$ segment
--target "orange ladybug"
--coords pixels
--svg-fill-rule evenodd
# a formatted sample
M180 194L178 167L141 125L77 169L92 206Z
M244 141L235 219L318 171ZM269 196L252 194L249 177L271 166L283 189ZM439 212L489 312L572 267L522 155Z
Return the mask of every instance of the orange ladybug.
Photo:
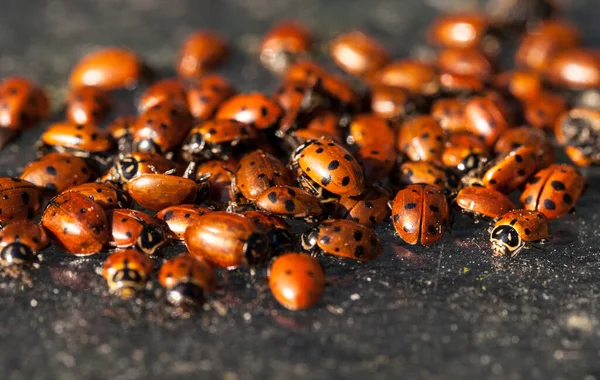
M175 69L180 76L191 79L196 78L214 69L229 57L229 49L228 45L224 39L212 31L206 30L201 30L193 33L188 36L180 47L175 65Z
M69 84L71 88L87 86L94 86L106 90L112 90L122 88L134 88L141 80L143 75L144 67L140 59L130 50L118 48L106 48L94 51L81 58L72 69L69 80Z
M536 170L538 159L535 149L529 146L522 146L501 158L492 166L486 171L482 178L485 186L508 194L523 184L533 173Z
M253 201L255 205L259 210L282 217L286 217L298 219L302 219L308 222L313 222L322 218L324 211L319 199L310 193L302 189L289 186L274 186L267 189Z
M184 105L188 104L187 90L182 80L174 78L163 79L154 83L143 92L138 102L138 109L141 114L150 108L162 102L168 101Z
M485 217L494 219L499 217L516 208L512 201L499 191L493 189L482 187L465 187L459 191L456 197L455 202L461 209L463 213L468 213L474 215L476 222L478 217Z
M290 21L283 21L276 25L266 33L262 41L259 49L260 53L260 59L264 66L275 73L283 73L289 68L290 64L300 58L308 56L313 46L314 39L312 33L302 25L296 22Z
M222 104L222 103L235 94L236 91L232 84L223 76L218 74L211 74L202 77L193 83L187 91L187 102L190 112L194 118L200 121L205 121L213 117L217 110Z
M79 193L86 196L100 205L105 210L116 208L126 208L131 205L132 201L128 194L115 185L109 182L103 183L90 182L69 188L67 191L71 191Z
M413 93L429 96L437 93L440 89L437 72L436 68L432 65L410 59L404 59L402 60L394 61L380 69L374 76L374 83L387 86L403 88Z
M50 105L48 97L45 92L31 81L27 79L19 77L10 77L3 79L0 83L0 127L16 130L20 130L28 128L43 120L47 119L50 111Z
M106 212L109 230L111 234L107 243L111 247L122 248L135 247L147 255L154 255L160 247L166 243L167 239L164 226L160 221L147 214L140 211L129 209L113 209Z
M65 153L51 153L44 156L40 159L29 164L24 168L20 178L53 192L59 193L71 187L89 182L93 179L95 175L90 167L84 159Z
M84 86L71 89L67 99L67 104L65 112L67 119L74 124L92 124L96 125L103 121L110 110L111 102L108 92L99 87L89 86Z
M290 310L295 310L306 309L316 305L322 296L325 288L325 274L319 260L304 253L287 253L274 260L269 270L269 286L274 297L282 306Z
M103 265L102 274L108 284L110 292L119 296L124 299L131 299L136 293L145 288L153 269L152 260L142 253L133 249L129 249L114 253L107 258Z
M199 196L204 197L207 190L203 181L201 186L195 181L191 179L167 174L143 174L125 183L125 189L134 200L141 206L149 210L156 212L170 206L186 203L193 203Z
M215 120L234 120L244 124L248 124L259 130L268 129L275 126L282 116L283 112L280 106L274 101L260 93L237 94L222 103L215 116Z
M205 207L191 204L180 204L182 205L170 206L158 212L155 216L155 218L164 221L171 233L172 237L178 240L184 240L184 234L187 227L201 216L205 214L214 211Z
M340 35L331 41L329 48L329 54L337 65L343 70L349 74L358 77L364 77L372 74L382 67L389 63L391 59L389 54L381 44L371 37L360 31L351 31Z
M507 256L514 257L523 249L535 242L543 243L551 237L548 219L541 212L526 210L515 210L507 213L497 220L492 228L490 228L490 240L492 244L492 248L495 256Z
M0 177L0 224L4 224L8 222L25 219L32 218L36 216L42 208L44 188L37 186L29 181L17 178L4 177Z
M0 231L0 264L4 266L10 266L15 265L19 266L33 264L37 258L37 253L47 247L49 242L45 229L40 225L32 221L24 220L20 220L5 225Z
M158 276L159 283L167 290L167 298L169 302L175 306L182 307L190 307L195 306L204 302L208 293L212 291L216 286L216 279L212 267L205 261L197 257L194 257L189 254L184 254L172 258L164 262L161 267Z
M436 162L441 161L444 148L445 139L442 127L430 116L419 116L409 121L404 123L399 130L396 145L398 150L406 155L411 161L432 161Z

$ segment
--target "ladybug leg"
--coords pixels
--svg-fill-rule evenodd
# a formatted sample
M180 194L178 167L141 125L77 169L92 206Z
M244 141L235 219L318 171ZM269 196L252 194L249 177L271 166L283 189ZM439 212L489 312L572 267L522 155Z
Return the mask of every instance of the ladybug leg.
M184 172L183 178L193 178L197 165L198 164L194 161L191 161L186 168ZM173 170L174 172L174 169L170 169ZM210 178L210 173L209 176Z

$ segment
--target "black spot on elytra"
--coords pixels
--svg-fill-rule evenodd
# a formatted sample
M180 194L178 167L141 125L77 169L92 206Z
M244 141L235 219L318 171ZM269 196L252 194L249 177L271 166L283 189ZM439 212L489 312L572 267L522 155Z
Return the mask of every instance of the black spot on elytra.
M530 184L535 184L541 180L541 177L534 177L530 180Z
M277 201L277 196L276 192L273 191L268 194L268 199L269 199L271 203L276 203Z
M127 238L131 238L132 237L132 233L129 231L127 231L125 235L126 235Z
M547 200L544 200L544 207L549 210L554 210L556 209L556 205L555 202L549 199L545 199Z
M410 233L414 232L413 226L409 224L405 225L403 227L404 232Z
M321 154L324 150L323 148L318 148L316 151L317 154Z
M428 139L429 137L429 133L426 132L424 133L420 136L424 139Z
M525 171L524 169L519 169L517 173L518 173L519 176L524 176L526 172Z
M525 235L529 235L530 234L530 230L527 228L525 228L524 231Z
M265 176L266 178L266 174L262 173L261 173L256 176L260 179L264 178Z
M79 212L83 214L87 212L87 209L85 208L81 208L80 210L81 211Z
M564 194L563 196L563 200L566 204L570 205L574 202L573 201L572 197L568 194Z
M291 200L286 200L284 203L284 205L285 209L289 212L293 212L295 209L295 203Z
M335 232L339 232L341 231L341 227L337 226L335 226L334 228L333 226L333 231Z
M417 207L417 204L415 203L409 203L407 204L406 204L404 208L408 210L411 209L413 209Z
M296 194L295 190L294 190L290 188L287 189L289 195L293 197L297 196L296 195Z
M329 175L322 178L321 183L324 186L328 186L330 183L332 179L332 177L333 176Z
M46 168L46 172L51 175L55 176L57 173L57 171L55 167L51 166L47 166Z
M533 197L534 196L530 195L526 197L523 202L526 205L531 204L533 201Z
M186 213L185 215L184 213L184 218L186 218L186 219L190 217L192 215L190 213Z
M328 166L328 170L334 170L338 168L339 166L339 161L335 160L334 160L330 162Z
M563 182L559 181L552 181L551 184L552 188L557 191L564 191L566 188Z
M261 115L264 117L268 116L268 110L266 106L262 106L261 109Z
M357 231L354 232L353 237L355 241L361 241L362 237L363 237L363 233L362 232L357 230Z
M21 195L22 200L24 204L28 204L30 200L30 197L28 193L26 192L22 192Z
M350 182L350 178L349 176L345 176L344 178L343 176L342 183L341 181L342 186L347 186Z
M369 220L373 225L377 224L377 218L376 220L375 216L371 215L370 217L369 215Z
M433 212L437 213L439 212L439 208L437 206L433 205L429 205L429 209Z
M517 154L516 156L515 154L515 160L520 163L524 160L523 159L521 155Z
M363 246L357 246L355 250L354 255L355 257L359 258L363 256L364 256L365 251Z
M55 192L57 191L57 187L56 184L52 183L49 183L45 185L45 189L46 187L47 189L52 191Z
M437 233L438 232L437 228L433 225L429 225L427 229L429 234L433 235Z
M217 132L214 128L210 128L208 132L208 133L212 135L217 134Z
M493 185L497 184L497 181L494 179L492 179L488 182Z
M349 154L345 154L344 157L344 159L350 162L354 160L354 158L350 155Z
M320 242L323 244L329 244L330 242L330 237L325 235L320 238Z

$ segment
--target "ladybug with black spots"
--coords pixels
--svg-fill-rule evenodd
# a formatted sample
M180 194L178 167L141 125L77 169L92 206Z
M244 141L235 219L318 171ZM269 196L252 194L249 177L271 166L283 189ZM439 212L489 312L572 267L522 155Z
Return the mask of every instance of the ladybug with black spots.
M275 101L270 99L263 94L259 93L250 93L248 94L239 94L232 97L225 101L219 108L215 116L215 120L234 120L245 124L250 125L258 130L266 130L276 126L283 114L283 110Z
M390 215L390 210L388 206L390 199L390 193L382 187L376 185L367 187L363 193L359 196L349 197L341 197L338 203L333 204L332 217L342 219L348 219L367 227L373 228L385 220Z
M423 161L409 162L411 161L400 164L398 176L398 182L403 186L422 183L431 185L441 190L447 189L447 179L445 170L431 162Z
M225 101L236 93L236 91L232 84L223 76L218 74L211 74L202 77L191 84L187 92L187 101L190 112L195 119L199 121L205 121L213 117L220 106Z
M395 140L395 135L396 127L395 123L389 121L383 118L373 114L360 114L353 117L349 126L348 135L346 141L348 145L356 145L360 147L362 146L369 145L373 146L387 144Z
M260 210L279 216L284 217L304 220L308 222L314 222L320 220L324 215L324 210L318 198L312 194L300 188L288 186L275 186L265 190L254 202L255 206Z
M129 209L113 209L106 212L109 230L111 235L107 243L108 246L118 248L128 248L134 246L142 252L148 255L152 255L156 254L157 250L168 241L163 223L159 220L147 214L140 211Z
M364 226L353 221L344 219L329 219L306 231L302 236L302 248L314 254L321 252L344 258L354 259L360 261L368 261L376 259L383 255L383 248L377 235L372 229Z
M30 182L51 192L58 193L62 192L70 187L80 185L89 182L95 178L95 173L83 158L78 157L65 153L58 153L54 152L44 156L38 160L30 163L24 168L20 178Z
M492 228L490 228L490 240L492 244L492 248L495 256L505 256L514 257L524 248L533 246L533 243L544 243L551 238L549 222L547 218L541 212L528 210L516 210L507 213L497 220Z
M397 137L397 149L412 161L426 161L441 162L441 158L444 150L445 139L443 130L436 120L429 116L419 116L403 124L399 130Z
M234 120L208 120L197 125L191 130L183 143L182 149L182 157L188 162L199 160L204 160L215 158L226 160L230 159L234 153L244 148L258 136L254 126Z
M526 127L519 127L506 130L498 139L494 147L494 150L498 156L506 156L512 151L523 146L530 146L536 150L538 158L537 169L545 168L552 164L555 159L555 155L554 148L550 140L542 130Z
M483 184L487 187L506 193L510 193L522 185L533 173L536 169L538 161L538 156L536 150L530 146L522 146L496 161L490 168L486 170L482 178Z
M45 193L45 189L23 179L7 177L0 177L0 224L4 224L13 221L31 218L35 217L41 210Z
M8 224L0 230L0 264L3 266L25 266L34 265L39 252L48 246L49 240L45 229L39 224L35 222L26 220L20 220Z
M106 279L110 293L114 294L124 299L132 299L137 293L145 288L153 269L153 263L146 255L134 249L128 249L111 254L104 263L102 271L102 275Z
M467 131L482 138L488 146L492 146L503 132L508 129L511 124L512 115L505 100L496 93L491 93L486 95L471 97L467 102L464 109L464 118Z
M393 143L384 143L386 144L365 145L360 147L356 153L364 170L365 180L366 183L376 183L385 180L392 171L398 159L398 154Z
M184 82L179 79L173 78L159 80L154 83L144 91L138 102L138 109L141 114L148 109L158 104L166 101L169 102L173 102L187 106L187 90Z
M108 92L98 87L90 86L84 86L71 89L67 99L67 105L65 111L67 119L72 123L78 125L85 125L90 124L97 125L102 122L109 112L111 107L111 100Z
M330 201L340 197L330 195L345 196L354 196L359 195L364 191L365 182L363 170L357 161L345 148L331 140L325 139L308 141L297 148L292 155L290 168L297 173L300 186L308 190L324 201Z
M464 99L456 98L441 98L433 101L431 108L431 116L435 119L445 132L450 133L464 131L465 127L464 113L465 105Z
M132 201L131 197L120 188L110 182L101 183L95 182L91 182L69 188L67 191L74 191L86 196L97 203L106 210L116 208L127 208L131 205Z
M425 184L414 184L406 187L398 192L392 204L392 220L395 228L402 240L409 244L414 245L420 242L423 246L428 246L440 239L445 231L448 220L449 212L448 204L445 196L440 190L433 186Z
M479 221L479 218L490 218L495 219L516 208L513 203L507 196L500 192L490 188L473 186L464 188L459 191L454 201L457 206L461 209L463 213L471 215L476 223Z
M280 256L273 261L269 270L269 287L275 299L284 307L290 310L297 310L306 309L316 305L323 295L325 287L325 274L321 264L318 259L304 253L296 253L292 252Z
M260 211L249 210L239 213L254 223L256 227L262 230L267 235L272 249L274 253L277 253L289 250L294 246L295 238L291 231L291 227L283 218Z
M450 134L447 139L442 157L442 161L445 166L456 168L462 172L467 172L478 167L478 162L469 163L468 161L475 158L479 161L486 160L489 155L489 149L481 138L466 132L456 132Z
M3 79L0 83L0 127L16 130L21 130L32 127L35 124L48 118L50 107L49 99L45 92L34 83L22 77L10 77Z
M550 219L557 218L571 211L584 189L584 178L573 166L565 164L554 164L536 173L526 184L520 199L525 209L532 210L540 212Z
M180 204L182 205L171 206L159 211L154 217L163 221L168 227L168 229L171 233L171 237L177 240L183 240L185 231L189 225L195 221L199 217L205 214L214 211L200 205L188 204Z
M173 170L178 170L180 165L166 158L162 155L155 153L134 152L130 154L122 154L117 157L111 168L105 177L105 180L122 184L124 184L138 177L143 174L162 173Z
M207 296L216 286L216 279L213 269L209 263L202 259L188 254L184 254L172 258L164 262L161 267L158 276L159 283L167 290L167 300L176 307L195 307L205 302Z

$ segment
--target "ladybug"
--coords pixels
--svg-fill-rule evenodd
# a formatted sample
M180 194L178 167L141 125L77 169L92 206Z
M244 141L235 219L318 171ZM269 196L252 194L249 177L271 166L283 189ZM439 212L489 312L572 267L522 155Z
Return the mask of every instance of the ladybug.
M172 102L184 105L187 105L188 96L186 87L181 80L174 78L163 79L154 83L144 91L138 101L138 111L142 113L156 105L162 102Z
M376 115L385 119L397 121L416 112L420 105L422 103L418 97L414 96L408 91L401 88L376 84L371 88L370 99L370 110Z
M442 161L445 166L454 168L461 167L462 171L468 171L476 167L478 165L467 165L466 160L471 157L480 157L484 158L489 156L489 150L482 138L471 134L467 132L460 132L456 133L452 133L448 136L442 156Z
M325 100L314 90L314 86L308 83L296 81L285 81L274 94L273 98L282 109L283 113L277 130L276 135L280 137L284 137L292 131L297 129L302 126L313 116L313 111Z
M125 189L136 202L142 207L155 212L159 211L167 207L187 203L194 203L196 199L201 200L205 198L208 194L207 183L203 177L199 182L191 179L169 174L143 174L125 183Z
M483 91L486 86L485 82L479 78L467 75L461 75L445 72L440 72L436 80L439 82L440 92L445 95L456 96L468 96L480 93Z
M310 229L302 235L302 248L314 254L321 252L344 258L348 258L363 261L368 261L373 260L383 255L383 248L376 233L371 229L350 220L340 219L329 219Z
M283 217L302 219L308 222L315 222L323 217L324 211L319 199L310 193L302 189L289 186L273 186L265 190L260 196L255 199L254 203L257 208L268 213Z
M375 185L366 188L363 194L353 197L344 197L340 198L339 203L335 204L332 214L334 218L344 219L348 219L369 228L373 228L385 220L389 216L390 212L388 205L390 198L389 192L380 186Z
M360 114L353 117L349 127L349 134L346 141L348 145L356 145L360 146L369 145L383 145L395 140L395 125L387 120L372 114Z
M257 228L265 233L269 241L271 247L274 252L282 252L293 248L295 238L291 231L291 227L283 218L260 211L247 210L240 213L242 215L251 221Z
M515 210L507 213L497 220L492 228L490 228L490 240L492 244L492 248L495 256L507 256L514 257L523 249L535 242L543 243L551 237L548 219L540 212L528 210Z
M224 76L217 74L211 74L202 77L193 83L187 91L187 102L190 112L194 118L200 121L204 121L208 120L214 116L218 108L228 99L236 93L236 91L233 86Z
M402 59L391 63L378 70L374 77L374 83L387 86L403 88L413 93L428 96L438 93L440 88L436 68L430 64L410 59Z
M241 94L235 95L222 103L214 117L218 120L234 120L244 124L248 124L259 130L264 130L275 126L282 116L283 112L280 106L273 100L260 93L256 93Z
M544 20L544 22L540 23L529 31L522 39L517 50L515 60L518 66L532 70L541 73L549 66L556 52L565 49L571 48L579 45L581 37L578 28L561 20Z
M20 130L31 127L37 123L44 120L48 117L50 110L50 105L48 97L43 90L27 79L19 77L8 77L0 82L0 127L16 130Z
M406 155L406 157L412 161L429 161L440 162L443 154L445 139L442 127L430 116L419 116L409 121L405 122L399 130L396 145L398 150Z
M285 308L291 310L296 310L307 309L317 304L323 295L325 287L325 273L319 260L304 253L286 253L273 261L269 270L269 287L275 299Z
M595 50L580 48L573 48L557 51L549 60L545 74L550 83L557 87L573 89L585 89L596 88L600 86L600 64L598 54Z
M32 218L36 216L42 208L44 189L28 181L17 178L4 177L0 177L0 224L4 224L11 221Z
M511 124L509 111L506 102L501 97L494 94L489 94L482 96L474 96L466 103L464 111L464 116L466 124L466 130L475 135L482 137L488 146L492 146L498 138Z
M567 111L567 104L564 98L558 95L546 92L542 92L536 99L526 102L524 106L523 114L526 124L538 129L547 130L552 130L556 121L563 113Z
M157 219L147 214L140 211L129 209L114 209L106 211L106 215L108 222L108 227L111 233L107 245L111 247L124 248L135 247L147 255L154 255L158 249L167 242L167 238L164 225Z
M515 209L513 202L507 196L496 190L484 187L465 187L459 191L455 199L455 203L461 209L463 213L467 213L472 215L477 223L479 217L485 217L495 219L505 214L510 211Z
M431 116L435 119L445 132L461 132L465 130L466 126L464 115L465 103L462 99L452 98L441 98L434 101L431 108Z
M211 212L200 217L185 230L184 239L186 245L193 256L200 257L223 268L233 268L245 265L252 267L269 259L271 250L268 239L264 232L256 228L252 221L240 215L224 212Z
M237 160L229 160L225 161L216 159L207 161L206 161L197 166L195 176L196 179L210 175L206 181L210 190L208 197L206 200L209 204L220 206L232 201L231 194L231 184L234 179L236 169L238 165Z
M220 158L226 160L230 158L236 150L241 150L253 140L257 137L256 130L250 125L233 120L210 120L196 125L189 133L182 146L182 155L185 160L189 162L198 159Z
M109 239L110 233L105 212L96 202L83 195L76 192L65 192L54 197L49 203L43 213L41 220L42 225L51 233L57 243L70 253L77 255L91 255L99 252Z
M95 175L90 167L84 159L65 153L51 153L38 160L30 163L24 168L20 178L53 192L60 193L70 187L89 182L93 179Z
M139 116L133 129L133 146L134 150L143 152L167 154L177 147L181 144L192 127L192 119L186 107L182 104L169 101L164 101L149 108Z
M216 280L213 269L206 261L188 254L184 254L172 258L164 262L161 267L158 276L159 283L167 290L167 298L169 302L175 306L187 306L189 307L201 304L205 301L206 295L216 287Z
M437 59L438 66L441 72L448 73L456 75L474 77L486 81L490 79L495 72L495 65L487 55L478 48L446 48L439 53Z
M177 72L181 77L192 79L200 77L204 74L214 69L227 59L229 55L229 47L227 43L223 38L212 31L206 30L201 30L193 33L186 37L179 50L175 66Z
M131 299L138 292L144 289L153 270L153 265L152 260L142 253L133 249L128 249L111 254L104 263L102 271L102 275L106 279L110 292L119 296L125 299Z
M398 182L402 185L420 184L418 183L427 184L433 186L440 190L444 190L447 186L446 172L434 163L422 161L416 161L414 162L405 162L400 165Z
M83 125L89 124L98 125L106 117L110 110L111 106L111 100L108 92L99 87L89 86L82 86L70 90L67 100L67 104L65 112L67 118L72 124Z
M395 147L392 143L385 143L387 144L375 145L365 145L359 148L357 155L360 159L364 170L365 179L366 183L375 183L384 180L390 173L393 169L398 157Z
M360 31L351 31L338 36L329 44L329 53L334 62L343 70L350 75L357 77L369 76L390 62L391 58L389 54L384 47L371 37Z
M107 126L106 131L113 137L119 152L124 153L131 153L133 150L133 133L136 126L137 116L122 116L122 117L118 117L114 120Z
M136 152L126 155L120 155L115 161L107 176L107 180L123 184L144 174L152 174L157 172L162 173L179 169L178 164L157 153L151 153Z
M540 212L550 219L557 218L569 212L573 207L579 198L584 188L584 178L573 166L565 164L554 164L538 172L528 181L522 194L520 199L525 209Z
M77 192L78 193L86 196L100 205L103 209L107 210L115 208L127 208L132 204L132 200L128 194L115 185L109 182L103 183L95 183L91 182L69 188L67 191Z
M345 195L352 196L361 194L364 189L364 174L362 168L350 153L340 145L331 140L321 139L308 141L297 148L292 155L291 168L299 173L298 180L301 185L319 197L325 197L323 189L334 194L343 196Z
M514 70L501 73L495 76L493 83L495 87L505 92L510 94L521 101L528 102L534 101L543 93L543 86L541 76L537 72L526 70Z
M53 151L61 153L69 153L77 156L86 158L91 157L97 158L99 162L104 162L107 160L102 157L108 157L114 145L114 141L110 134L94 125L90 124L74 124L70 122L59 122L48 127L41 137L37 144L38 150L41 154L46 154Z
M443 47L449 47L468 48L481 47L483 43L489 36L490 23L488 18L485 14L472 12L461 12L463 13L445 14L436 18L430 26L428 33L428 39L432 44Z
M170 231L173 238L179 240L183 240L185 231L187 227L201 216L212 211L212 210L202 206L190 204L180 204L182 205L170 206L158 212L155 216L155 218L164 221Z
M486 170L482 178L485 186L507 194L513 191L522 185L533 173L536 170L538 159L535 149L529 146L522 146L496 161L496 163Z
M600 161L596 155L591 155L589 147L569 146L564 146L564 152L574 164L581 167L585 167L598 164Z
M448 206L446 198L442 192L433 186L425 184L410 185L398 192L392 204L392 220L395 228L402 240L409 244L414 245L419 242L425 246L429 246L441 238L445 230L447 224L449 213Z
M47 234L42 226L35 222L26 220L20 220L8 224L0 230L0 264L4 266L10 266L14 265L21 266L33 264L37 258L37 253L47 247L49 243Z
M69 83L71 88L87 86L94 86L106 90L111 90L123 88L133 89L141 80L144 70L144 66L141 61L134 53L129 50L118 48L105 48L90 53L80 59L73 68L70 74Z
M304 57L308 56L313 47L314 41L312 33L302 25L295 22L285 21L276 25L266 33L260 45L260 59L264 66L275 73L281 73L285 72L292 62Z
M268 188L279 185L291 185L292 180L285 166L274 156L259 150L255 150L243 156L236 169L234 179L230 186L235 199L239 202L243 202L243 198L249 201L254 201Z
M543 168L549 166L554 162L555 154L553 146L542 130L525 127L518 127L506 130L498 139L494 147L494 150L497 155L501 157L508 155L513 150L517 149L522 146L530 146L536 150L538 158L536 168Z

